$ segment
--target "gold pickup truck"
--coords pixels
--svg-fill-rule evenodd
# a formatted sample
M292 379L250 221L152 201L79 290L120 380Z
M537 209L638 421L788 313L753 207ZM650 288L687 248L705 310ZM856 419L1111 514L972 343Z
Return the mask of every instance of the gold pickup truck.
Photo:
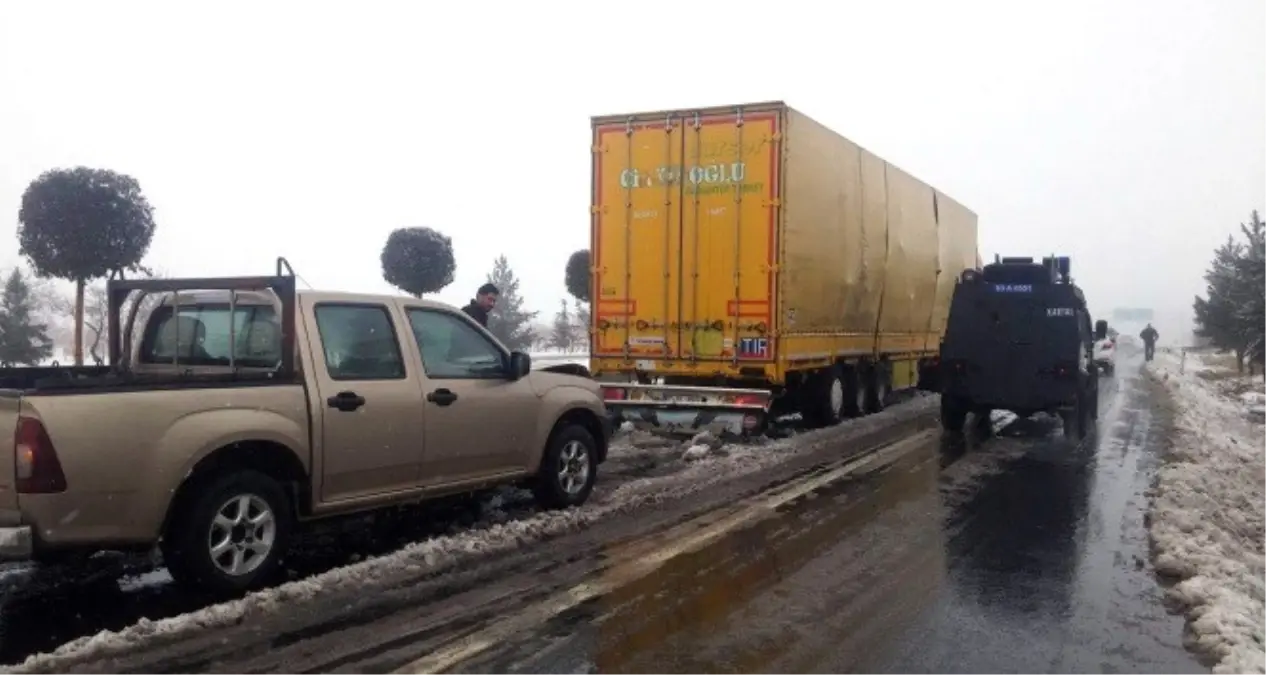
M565 508L582 504L590 495L612 431L598 385L586 377L531 369L529 355L510 351L460 311L443 304L413 298L300 291L280 263L275 277L111 281L109 365L83 368L0 369L0 427L14 429L11 437L0 436L0 481L0 559L39 559L104 550L159 547L175 580L224 593L260 585L275 570L297 525L305 521L508 484L530 486L542 507Z

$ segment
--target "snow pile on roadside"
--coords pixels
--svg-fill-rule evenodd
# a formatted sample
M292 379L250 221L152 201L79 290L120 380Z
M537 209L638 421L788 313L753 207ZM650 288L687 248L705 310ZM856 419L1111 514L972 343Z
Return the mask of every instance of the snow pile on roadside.
M236 625L252 616L274 612L339 588L354 588L368 593L374 585L390 583L393 579L415 578L451 569L465 562L510 551L587 527L602 519L646 505L684 497L724 481L752 473L780 463L824 441L844 440L918 417L934 407L935 397L920 395L908 403L839 427L801 434L786 439L727 446L701 454L672 474L628 481L608 493L600 491L582 508L540 513L524 519L498 523L494 513L473 529L412 543L395 552L253 593L242 598L162 620L144 619L119 631L105 631L66 643L50 653L35 654L16 666L0 668L0 672L64 671L74 662L131 652L151 642L172 639L206 629ZM612 444L611 460L620 452L634 449L622 439ZM680 454L693 444L678 445L670 451Z
M1191 647L1217 658L1216 672L1266 672L1266 653L1263 649L1266 560L1263 543L1266 509L1263 481L1266 466L1262 427L1249 421L1244 399L1225 393L1196 354L1188 354L1182 374L1179 355L1160 353L1147 372L1170 390L1176 406L1176 437L1159 475L1153 497L1150 526L1158 573L1182 580L1167 592L1167 598L1183 607L1193 634Z

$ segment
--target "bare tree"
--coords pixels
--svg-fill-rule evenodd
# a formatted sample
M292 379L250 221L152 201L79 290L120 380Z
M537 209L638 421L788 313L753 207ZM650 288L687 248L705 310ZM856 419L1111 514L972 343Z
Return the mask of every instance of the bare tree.
M103 363L105 359L103 352L108 336L108 303L105 285L92 285L85 289L83 324L84 347L95 363Z

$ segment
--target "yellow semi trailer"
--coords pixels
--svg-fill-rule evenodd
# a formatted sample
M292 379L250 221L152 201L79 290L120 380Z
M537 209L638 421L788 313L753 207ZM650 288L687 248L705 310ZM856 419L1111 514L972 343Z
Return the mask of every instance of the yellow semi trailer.
M963 270L977 266L977 216L961 204L781 102L600 117L592 119L591 288L591 372L606 382L608 403L619 416L688 429L720 423L740 433L761 427L768 415L796 411L819 425L881 409L889 391L917 385L921 369L935 357L946 321L952 288Z

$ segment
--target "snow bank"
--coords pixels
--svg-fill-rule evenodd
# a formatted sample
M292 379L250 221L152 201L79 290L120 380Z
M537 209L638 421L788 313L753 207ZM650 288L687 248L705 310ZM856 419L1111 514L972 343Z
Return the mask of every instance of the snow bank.
M1250 396L1230 391L1241 378L1216 379L1216 371L1197 354L1188 354L1184 368L1180 368L1181 356L1161 351L1146 371L1170 391L1176 406L1176 435L1152 495L1150 529L1158 573L1182 580L1167 592L1167 599L1178 604L1186 613L1191 631L1189 646L1216 658L1215 672L1266 672L1266 654L1263 650L1266 563L1263 546L1266 504L1262 481L1266 472L1263 427L1252 420L1251 411L1261 399L1260 390Z
M587 527L600 520L647 505L684 497L722 482L782 463L822 440L854 437L923 414L935 404L935 397L917 395L914 401L836 428L798 434L790 438L723 447L712 438L701 434L689 442L661 444L662 451L682 459L682 467L670 474L627 481L608 492L597 491L585 507L543 513L508 522L504 513L495 513L499 500L488 503L494 509L474 528L413 543L397 551L247 595L241 599L210 606L190 613L159 620L144 619L119 631L107 631L68 642L52 652L32 655L19 665L0 668L0 672L60 671L75 662L133 651L156 639L169 639L207 629L235 625L252 616L275 612L338 588L367 589L396 580L420 577ZM609 460L616 460L619 453L638 451L627 437L640 432L624 430L612 443ZM144 579L128 579L122 587L132 591L147 583L161 583L161 573Z

